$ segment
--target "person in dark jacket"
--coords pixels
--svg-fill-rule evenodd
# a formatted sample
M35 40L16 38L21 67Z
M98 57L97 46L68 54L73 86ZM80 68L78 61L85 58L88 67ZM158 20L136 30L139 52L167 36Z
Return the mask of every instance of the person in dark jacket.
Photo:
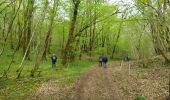
M51 58L52 64L52 68L55 68L56 67L57 57L54 53Z
M107 67L108 57L106 55L104 55L102 61L103 61L103 65L105 69Z
M124 56L123 60L126 62L128 62L130 60L128 55L127 52Z
M102 59L103 61L103 57L104 56L100 55L98 60L99 64L99 67L101 67L103 62Z

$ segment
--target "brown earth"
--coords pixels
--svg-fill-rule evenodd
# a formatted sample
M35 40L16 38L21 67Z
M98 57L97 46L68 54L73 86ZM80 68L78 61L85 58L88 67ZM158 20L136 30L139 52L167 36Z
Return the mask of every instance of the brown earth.
M124 62L121 67L121 65L119 61L115 62L112 62L108 64L108 68L103 68L96 65L94 66L89 70L83 74L82 74L74 85L70 86L62 86L62 87L56 84L56 82L50 81L47 82L42 84L37 90L33 99L38 100L133 100L138 96L143 96L148 100L165 100L168 95L168 85L169 79L168 74L169 76L170 71L168 67L164 67L146 68L146 69L134 67L131 63L129 71L129 63Z

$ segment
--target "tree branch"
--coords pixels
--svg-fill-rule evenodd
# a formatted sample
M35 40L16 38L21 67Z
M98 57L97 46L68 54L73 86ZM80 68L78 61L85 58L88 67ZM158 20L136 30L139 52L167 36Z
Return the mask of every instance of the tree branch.
M0 14L7 8L17 0L13 0L15 1L12 1L7 5L0 11ZM1 5L3 3L2 1Z

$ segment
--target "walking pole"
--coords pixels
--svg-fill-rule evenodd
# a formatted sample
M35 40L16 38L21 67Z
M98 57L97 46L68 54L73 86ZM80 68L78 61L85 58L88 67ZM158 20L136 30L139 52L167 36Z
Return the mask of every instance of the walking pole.
M120 72L121 70L123 65L123 61L122 59L120 66Z
M170 72L169 75L169 95L168 100L170 100Z
M130 66L131 68L130 62L128 62L129 66L129 75L130 73L130 68L131 70Z

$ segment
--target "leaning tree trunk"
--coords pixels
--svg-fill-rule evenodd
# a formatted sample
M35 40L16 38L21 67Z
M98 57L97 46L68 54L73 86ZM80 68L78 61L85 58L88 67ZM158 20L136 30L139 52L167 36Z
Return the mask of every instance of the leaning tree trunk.
M54 22L54 18L56 14L56 10L58 6L58 2L59 4L58 0L56 3L55 0L54 1L52 13L50 18L50 22L48 28L48 32L47 30L46 36L44 41L42 41L42 44L40 43L39 47L42 45L43 45L43 48L38 51L36 58L35 64L32 70L31 69L31 73L30 76L33 77L34 77L36 72L38 71L39 67L39 66L44 58L45 59L46 59L46 55L48 51L49 46L49 42L51 38L50 38L53 27Z
M43 53L43 59L46 59L46 56L49 48L50 42L50 38L52 30L54 20L54 16L52 16L50 22L49 28L45 39L45 45L44 49L45 49Z
M70 54L69 56L69 53L72 49L72 45L74 38L74 32L77 19L78 14L78 10L80 2L80 0L73 0L74 6L73 11L73 15L72 19L70 23L70 26L68 38L66 45L63 52L62 63L64 65L68 62L69 58Z
M23 44L24 42L23 47L23 52L25 55L26 49L27 51L26 55L25 59L28 60L30 60L30 48L29 46L28 51L27 48L31 37L32 29L32 25L33 13L34 9L32 8L34 8L34 4L35 0L28 0L27 8L25 14L24 27Z
M114 44L111 56L111 59L113 59L116 49L119 38L120 38L121 30L123 22L121 22L119 27L118 34L116 38L115 44Z

